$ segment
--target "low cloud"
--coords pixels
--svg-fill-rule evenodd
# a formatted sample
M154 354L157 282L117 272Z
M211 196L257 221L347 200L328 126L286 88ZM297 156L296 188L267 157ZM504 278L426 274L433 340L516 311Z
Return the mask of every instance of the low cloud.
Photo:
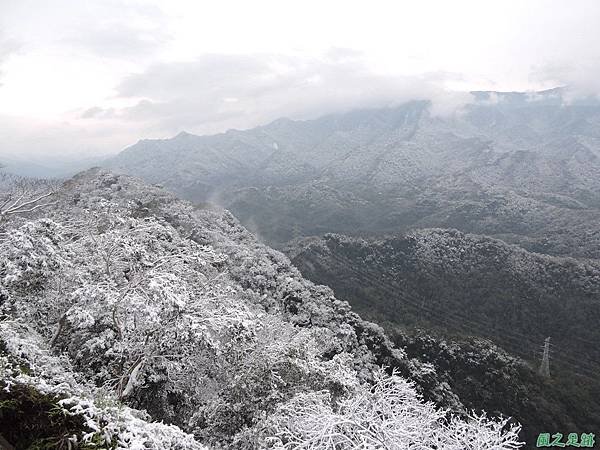
M183 129L198 133L211 133L223 131L229 128L249 128L282 117L297 119L313 118L324 114L360 108L391 106L411 100L431 100L431 114L449 115L473 99L470 94L451 92L443 84L450 79L456 79L457 75L445 73L434 73L417 76L395 76L378 74L368 69L358 52L341 49L335 49L320 58L309 58L274 55L206 55L193 61L157 64L148 68L145 72L129 76L117 88L118 98L139 100L135 106L115 110L89 109L83 116L115 118L143 124L146 128L174 133Z
M0 86L6 70L2 112L8 117L0 118L0 133L9 146L27 155L52 152L71 153L114 153L141 138L167 138L183 130L199 134L212 134L232 128L250 128L279 118L306 119L359 108L391 106L411 100L430 99L432 115L450 116L475 99L471 94L457 90L534 90L567 85L566 100L600 94L598 49L600 4L593 0L578 0L576 6L562 2L537 0L532 4L507 6L505 1L481 7L472 2L454 2L433 18L427 5L370 8L360 4L343 4L344 20L339 23L340 8L315 2L294 8L282 7L277 3L255 5L165 0L104 0L95 2L66 0L1 0L0 5ZM355 47L327 50L326 45ZM30 116L22 121L15 119L17 115ZM6 64L16 51L21 54ZM302 23L312 24L308 31ZM529 79L531 65L536 65ZM487 101L500 101L492 96Z
M10 161L20 161L40 164L50 167L63 165L67 163L117 152L126 146L135 142L139 138L132 135L132 129L125 124L105 120L101 122L93 122L78 120L46 120L0 115L0 136L2 140L2 146L0 150L0 164Z
M597 74L600 73L600 58L596 58L575 63L563 62L556 62L535 67L531 75L531 80L550 86L562 86L561 92L562 98L565 103L569 103L581 99L593 97L600 98L600 79Z
M18 50L20 46L15 40L4 37L0 32L0 64L6 60L10 55L14 53Z

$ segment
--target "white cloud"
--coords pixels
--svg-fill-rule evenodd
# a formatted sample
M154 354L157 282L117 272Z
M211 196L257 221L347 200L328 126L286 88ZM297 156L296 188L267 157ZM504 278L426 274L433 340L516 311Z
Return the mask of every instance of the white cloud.
M193 2L186 0L1 0L0 5L0 113L12 126L0 125L4 140L13 140L2 148L17 147L21 153L62 152L114 152L139 138L166 137L183 129L198 133L214 133L231 127L246 128L283 116L305 118L353 108L388 105L415 98L431 98L433 114L450 114L470 99L467 90L533 90L569 84L573 96L599 94L600 2L593 0L493 0L486 3L472 0L404 2L385 0L371 4L356 0L308 0L283 2L276 0Z
M17 40L6 37L0 29L0 87L2 83L2 70L4 62L8 60L9 57L19 51L20 47L20 44Z
M560 86L564 86L562 93L563 100L568 103L578 99L590 97L600 97L600 63L600 57L574 62L557 62L537 67L532 73L532 79L549 85Z
M82 121L64 120L58 121L36 120L26 117L19 117L0 115L0 135L2 143L0 153L0 163L4 157L23 159L29 159L51 163L55 160L70 160L92 156L104 155L113 149L118 149L128 144L132 143L129 129L122 124L111 122L88 124Z
M83 29L64 39L63 43L81 48L97 56L115 59L122 59L129 60L146 57L156 51L170 40L170 35L164 30L154 27L143 28L131 26L121 21L117 22L96 24L87 29Z
M16 52L20 47L17 41L8 38L4 36L0 32L0 63L7 59L10 55Z
M334 112L367 107L390 106L410 100L426 99L433 101L432 110L433 114L449 114L471 99L468 94L452 92L444 87L446 80L457 78L451 74L441 73L406 76L377 74L370 70L359 53L337 49L318 58L307 58L268 54L252 55L207 55L190 62L156 64L142 73L129 76L117 88L118 95L127 99L138 98L139 102L134 106L113 111L93 109L94 115L145 123L147 128L173 133L183 129L199 133L215 132L230 128L245 128L262 124L280 117L303 119Z

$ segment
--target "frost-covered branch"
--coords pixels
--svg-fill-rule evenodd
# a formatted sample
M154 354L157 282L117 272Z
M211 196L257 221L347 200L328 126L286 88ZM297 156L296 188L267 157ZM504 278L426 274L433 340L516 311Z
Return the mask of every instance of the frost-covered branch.
M38 209L50 206L56 205L56 202L51 202L39 203L43 200L55 194L55 192L48 192L28 200L24 200L26 194L24 193L20 195L14 200L12 194L8 194L4 202L0 207L0 220L7 216L32 212Z

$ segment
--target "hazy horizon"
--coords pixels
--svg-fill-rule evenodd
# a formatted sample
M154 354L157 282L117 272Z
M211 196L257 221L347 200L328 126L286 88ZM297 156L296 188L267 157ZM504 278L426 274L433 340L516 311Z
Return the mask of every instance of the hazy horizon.
M556 2L429 2L408 5L385 2L370 8L358 2L307 2L286 4L270 1L247 3L236 1L207 5L165 0L82 2L62 0L49 4L36 0L6 0L0 6L0 135L4 136L0 157L36 160L76 159L113 154L143 138L168 138L183 130L201 135L254 127L282 117L305 119L358 108L387 106L415 99L431 99L435 113L448 114L470 101L469 90L535 91L566 85L571 87L571 97L599 95L600 83L592 76L599 63L600 30L593 25L600 19L600 4L592 1Z

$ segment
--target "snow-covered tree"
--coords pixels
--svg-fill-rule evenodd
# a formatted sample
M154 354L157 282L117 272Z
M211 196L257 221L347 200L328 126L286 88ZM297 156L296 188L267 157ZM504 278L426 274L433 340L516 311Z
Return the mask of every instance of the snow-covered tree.
M374 384L361 384L352 395L334 402L329 391L301 393L279 407L274 415L266 420L265 433L272 435L264 440L273 448L284 449L409 449L407 448L458 450L504 450L520 448L521 444L518 438L519 426L512 424L507 420L492 420L483 415L472 415L466 419L453 416L447 418L447 412L421 400L410 383L395 374L387 375L382 369L375 373Z
M0 242L0 311L6 323L26 324L41 337L30 345L69 363L65 371L88 384L86 392L74 392L71 379L60 394L77 400L63 401L64 409L86 415L99 430L119 422L118 407L125 405L147 411L138 425L150 433L165 433L187 443L190 437L157 425L142 425L151 419L166 422L193 434L200 442L218 447L256 448L275 437L290 448L296 436L311 435L309 412L346 415L352 406L367 408L371 383L388 386L379 396L383 408L430 408L404 392L413 392L395 375L393 386L372 371L384 362L403 363L408 374L417 374L400 350L394 349L379 327L363 322L345 303L336 299L330 289L308 283L283 255L260 244L226 211L199 210L157 189L140 185L136 180L93 171L71 180L57 194L57 206L49 210L40 208L21 221L8 223L12 228ZM40 387L46 373L64 388L63 378L46 357L36 360L39 373L31 382ZM402 427L413 423L398 420L392 439L402 435ZM108 397L116 410L105 407L95 397ZM282 425L293 413L299 429ZM124 437L128 428L119 426L112 435ZM170 448L193 448L160 439ZM123 447L138 445L133 437L124 441ZM15 354L23 353L19 346L12 346Z
M0 173L0 223L11 216L28 214L43 208L47 208L56 204L55 198L57 186L55 182L43 180L29 179L8 174Z

